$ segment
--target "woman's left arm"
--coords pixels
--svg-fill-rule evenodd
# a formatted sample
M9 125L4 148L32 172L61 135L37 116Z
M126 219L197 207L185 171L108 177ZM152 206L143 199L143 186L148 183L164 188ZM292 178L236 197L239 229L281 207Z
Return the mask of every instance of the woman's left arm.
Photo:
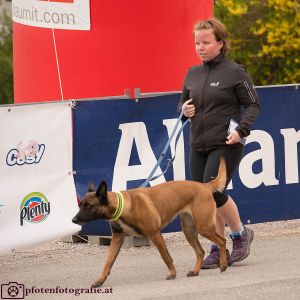
M259 99L258 95L251 79L249 75L243 70L242 75L242 79L237 82L235 89L236 94L241 104L244 108L244 111L240 120L239 124L236 129L241 138L245 137L249 135L253 124L260 110Z

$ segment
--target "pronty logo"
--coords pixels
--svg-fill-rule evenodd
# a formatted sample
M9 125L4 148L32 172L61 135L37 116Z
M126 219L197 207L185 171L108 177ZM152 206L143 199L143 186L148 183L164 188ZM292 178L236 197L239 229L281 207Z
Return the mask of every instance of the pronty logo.
M50 213L50 203L46 197L41 193L37 192L33 192L33 193L28 194L23 200L20 207L20 225L23 226L25 220L26 221L30 223L38 223L43 221L47 218Z
M36 164L40 162L45 150L45 145L43 144L39 144L35 141L29 141L29 142L25 144L26 143L20 142L17 146L17 147L10 150L7 155L6 160L6 164L9 166L13 166L18 165L20 166L26 164Z

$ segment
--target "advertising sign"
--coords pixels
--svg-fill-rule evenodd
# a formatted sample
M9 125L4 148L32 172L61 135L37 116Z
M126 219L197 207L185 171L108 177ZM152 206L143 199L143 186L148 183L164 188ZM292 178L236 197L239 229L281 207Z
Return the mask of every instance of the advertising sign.
M90 0L25 0L12 0L12 16L14 22L30 26L45 28L63 29L80 30L90 30Z
M78 102L74 117L75 139L74 152L75 158L74 165L76 172L75 180L79 195L86 193L88 183L91 179L98 183L102 180L106 180L110 189L114 191L139 187L149 175L166 143L176 122L177 114L176 109L180 94L141 99L137 102L133 100L114 100ZM261 111L250 134L245 143L244 156L236 173L228 188L230 194L238 205L243 222L249 222L254 223L299 218L300 214L299 195L300 190L299 179L299 161L300 121L299 117L300 107L300 93L297 85L293 86L267 87L258 89L261 106ZM165 175L150 183L150 185L171 180L182 179L191 179L189 171L189 144L188 135L189 131L187 126L184 131L184 136L178 143L176 156L173 167L169 168ZM83 228L88 232L94 233L106 229L105 224L96 226L91 223ZM165 170L167 159L172 157L175 151L171 148L167 153L157 173ZM175 222L166 230L177 230L181 227Z
M47 1L29 0L13 0L12 9L14 24L13 23L14 99L15 103L54 101L65 99L80 99L129 95L133 98L135 89L139 88L142 93L176 91L181 89L183 79L190 65L200 62L194 50L193 26L196 20L208 18L213 15L213 0L155 0L147 1L133 0L119 1L97 0L51 0Z
M16 249L26 248L70 234L80 230L80 227L70 222L78 210L77 200L72 171L72 140L71 107L66 103L53 103L51 104L35 104L23 106L0 107L0 195L0 252L5 252Z

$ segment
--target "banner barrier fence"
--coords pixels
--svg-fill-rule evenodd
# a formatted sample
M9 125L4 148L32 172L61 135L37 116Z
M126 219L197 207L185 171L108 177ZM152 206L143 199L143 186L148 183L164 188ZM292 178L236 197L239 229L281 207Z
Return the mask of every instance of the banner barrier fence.
M0 252L29 247L80 231L87 235L111 236L110 225L105 221L93 221L82 227L72 224L71 220L78 210L76 194L81 197L86 193L89 180L93 180L97 184L106 179L110 190L116 191L139 187L148 176L173 130L178 116L176 108L181 93L166 95L134 99L88 100L77 101L73 110L70 102L58 102L0 107L0 125L2 129L0 133L1 142L0 147ZM237 202L243 223L256 223L300 218L299 186L299 160L300 120L298 115L300 110L300 96L299 85L279 86L258 88L261 105L261 112L246 142L244 156L236 173L229 187L229 193ZM150 183L152 185L171 180L191 179L188 168L189 150L188 138L189 130L188 125L178 140L176 158L167 173ZM159 174L164 170L168 159L174 155L174 139L160 167L154 175ZM171 232L181 230L178 217L162 231Z
M175 125L178 116L176 111L176 107L180 97L180 93L167 95L135 99L77 101L73 112L74 134L74 156L75 184L80 198L86 192L89 180L93 180L97 185L102 180L106 180L110 189L114 191L139 187L148 176L156 162ZM229 187L229 193L235 200L239 208L242 220L246 223L255 223L300 218L300 203L298 199L300 190L299 175L298 143L300 139L300 96L299 85L286 85L258 88L261 106L261 112L246 142L243 159ZM176 156L173 165L165 175L150 183L152 185L171 180L191 179L188 168L189 152L188 134L189 130L188 125L178 142ZM83 227L82 234L107 236L111 234L109 224L105 221L93 221ZM165 228L163 232L169 232L181 230L178 218ZM174 154L174 140L165 158L171 158ZM160 173L165 167L165 159L160 168L156 171L155 175Z

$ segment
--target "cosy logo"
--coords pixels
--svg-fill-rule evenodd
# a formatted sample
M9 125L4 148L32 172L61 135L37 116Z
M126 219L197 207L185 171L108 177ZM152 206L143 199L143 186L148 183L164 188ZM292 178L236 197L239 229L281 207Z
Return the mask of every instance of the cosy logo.
M39 144L35 141L32 140L25 143L22 142L18 143L17 147L10 150L7 155L6 160L6 164L9 166L29 164L35 164L39 163L44 153L45 149L45 145L43 144Z
M28 194L23 200L20 207L20 223L22 227L25 221L32 223L38 223L43 221L47 218L50 213L50 203L46 197L41 193L37 192L33 192L33 193Z

